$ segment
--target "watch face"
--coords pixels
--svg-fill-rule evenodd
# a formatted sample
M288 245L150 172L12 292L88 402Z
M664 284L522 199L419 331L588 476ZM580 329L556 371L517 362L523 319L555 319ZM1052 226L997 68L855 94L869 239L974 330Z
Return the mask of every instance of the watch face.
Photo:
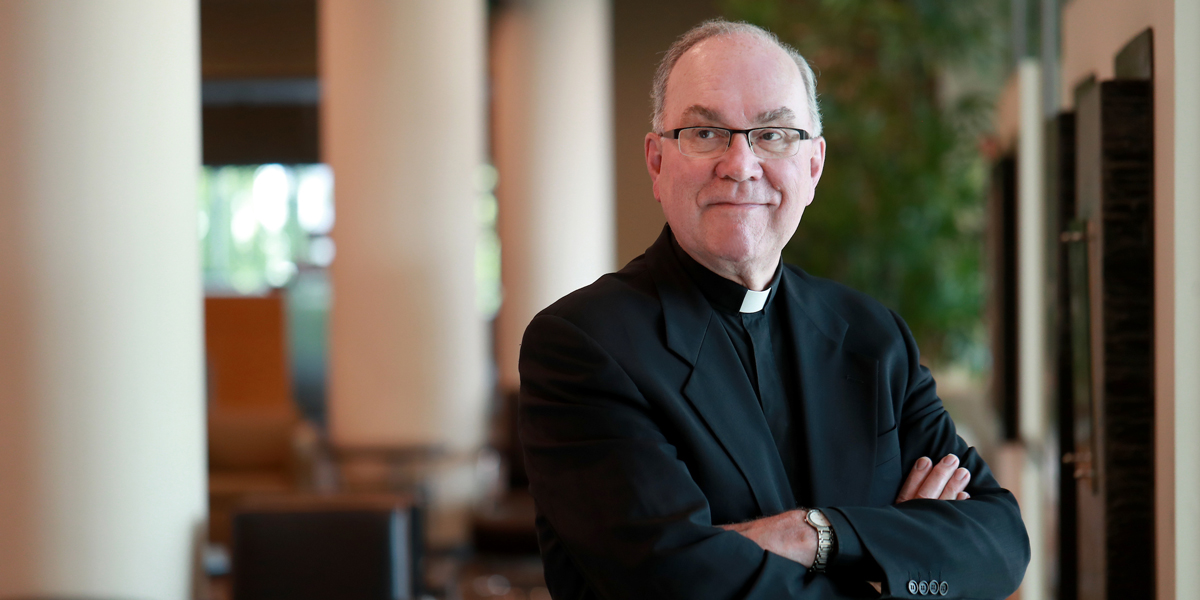
M815 509L808 511L806 517L810 524L815 526L826 527L830 526L829 522L820 510Z

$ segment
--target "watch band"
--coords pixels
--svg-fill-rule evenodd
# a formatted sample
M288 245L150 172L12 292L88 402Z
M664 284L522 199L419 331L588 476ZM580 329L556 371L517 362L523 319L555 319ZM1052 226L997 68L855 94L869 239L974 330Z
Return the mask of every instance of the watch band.
M834 535L830 522L819 509L811 509L806 514L805 518L806 522L817 530L818 536L818 545L813 563L809 570L811 572L821 573L825 572L834 541Z

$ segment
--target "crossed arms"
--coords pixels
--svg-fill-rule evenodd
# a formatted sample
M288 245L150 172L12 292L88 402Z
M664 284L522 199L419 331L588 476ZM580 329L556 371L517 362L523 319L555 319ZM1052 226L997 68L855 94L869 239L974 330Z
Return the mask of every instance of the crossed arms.
M723 529L736 532L753 541L765 550L775 553L808 567L814 562L818 538L816 530L804 520L806 509L797 509L776 515L736 524L719 525ZM917 498L935 500L967 500L971 496L965 490L970 480L970 471L957 465L961 463L956 455L948 454L935 465L928 457L921 457L914 466L896 498L896 505ZM869 582L877 591L881 591L881 582Z
M790 511L741 525L720 526L756 511L734 497L745 489L724 494L721 488L738 476L723 478L722 466L697 463L691 429L700 429L686 405L669 401L671 383L643 375L636 359L618 362L598 340L568 319L543 314L532 321L522 346L520 427L533 494L538 505L538 526L548 584L555 598L843 598L876 596L866 580L879 581L885 596L909 597L906 584L915 578L951 581L948 597L1003 598L1018 586L1029 557L1028 541L1014 498L997 484L982 459L959 438L933 389L932 377L916 361L915 345L904 327L904 352L914 360L903 366L896 419L903 465L916 465L918 457L955 455L971 475L966 483L942 480L947 468L915 469L891 505L822 507L842 543L853 545L873 570L817 575L806 573L812 558L801 531L798 541L787 536ZM966 491L971 499L949 502L941 496Z

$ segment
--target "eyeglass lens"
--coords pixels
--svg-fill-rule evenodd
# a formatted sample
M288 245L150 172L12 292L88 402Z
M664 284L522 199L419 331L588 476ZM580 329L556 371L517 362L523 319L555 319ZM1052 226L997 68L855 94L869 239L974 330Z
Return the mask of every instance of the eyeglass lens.
M730 145L731 131L719 128L696 127L680 130L678 137L679 149L684 155L701 158L709 158L722 155ZM761 158L782 158L796 155L802 140L800 134L790 129L763 128L752 130L748 135L750 145L755 155Z

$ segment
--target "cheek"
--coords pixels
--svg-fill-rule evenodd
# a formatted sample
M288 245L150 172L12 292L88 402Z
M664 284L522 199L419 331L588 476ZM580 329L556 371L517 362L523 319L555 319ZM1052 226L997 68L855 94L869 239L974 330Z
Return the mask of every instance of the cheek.
M812 201L813 191L812 179L806 171L797 165L789 165L787 169L781 169L768 173L768 181L775 190L782 195L786 212L800 211Z
M699 179L693 174L681 168L676 168L669 176L665 173L654 182L654 190L656 197L666 211L680 214L697 211L696 199L702 186Z

